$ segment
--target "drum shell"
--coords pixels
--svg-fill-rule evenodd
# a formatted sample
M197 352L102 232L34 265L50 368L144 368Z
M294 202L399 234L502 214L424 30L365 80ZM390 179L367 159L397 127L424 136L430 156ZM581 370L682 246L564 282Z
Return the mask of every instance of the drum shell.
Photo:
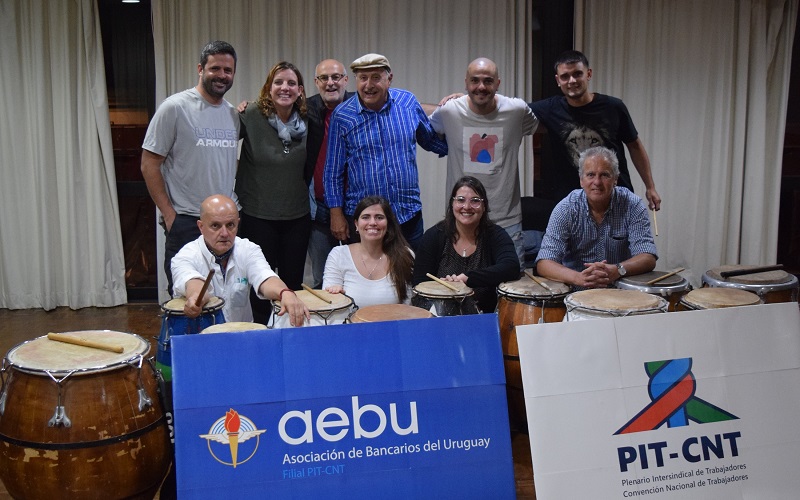
M566 308L564 304L564 294L542 297L524 297L504 293L498 289L498 300L497 311L503 352L510 420L513 426L520 430L527 429L527 420L516 329L518 325L538 324L540 320L544 323L562 322L566 313Z
M435 316L440 317L478 314L480 313L474 300L471 293L467 295L439 296L435 296L424 294L415 290L412 292L411 305L432 312Z
M677 305L683 296L693 289L688 281L684 279L680 284L667 286L650 286L633 283L622 279L615 282L615 287L620 289L633 290L660 296L667 300L668 304L668 312L673 312L677 310Z
M731 288L743 290L754 293L760 297L764 303L798 302L798 298L799 282L796 276L790 275L790 280L784 283L762 284L754 284L740 283L718 279L711 274L713 270L709 270L702 277L702 287L725 288Z
M71 422L71 427L47 425L58 403L58 386L46 373L34 374L11 365L5 367L6 401L4 411L0 418L0 476L10 495L15 498L51 499L56 498L96 498L105 500L130 497L153 498L167 471L172 458L169 436L162 405L159 399L155 374L150 364L144 361L140 373L137 360L134 366L125 365L110 369L75 373L62 382L62 404ZM138 411L138 391L140 374L145 393L151 398L151 406Z
M157 366L161 371L166 382L171 381L171 345L170 338L177 335L196 334L211 326L225 322L223 311L224 300L218 298L220 302L212 308L205 308L197 318L188 318L182 311L169 309L162 305L162 323L158 341L158 346L156 358Z

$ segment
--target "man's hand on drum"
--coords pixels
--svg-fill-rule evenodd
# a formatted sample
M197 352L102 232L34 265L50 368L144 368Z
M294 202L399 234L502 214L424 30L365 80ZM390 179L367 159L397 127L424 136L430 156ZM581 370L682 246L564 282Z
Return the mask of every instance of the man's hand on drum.
M339 285L332 285L324 289L326 291L333 294L344 294L345 292L343 286Z
M281 310L277 313L279 317L288 313L291 326L302 326L308 320L310 320L310 313L308 307L297 296L293 291L287 291L283 293L280 301L281 305Z
M204 280L197 278L186 281L186 302L184 306L184 314L190 318L195 318L200 315L205 305L210 299L210 293L205 293L199 305L197 303L197 299L204 285Z

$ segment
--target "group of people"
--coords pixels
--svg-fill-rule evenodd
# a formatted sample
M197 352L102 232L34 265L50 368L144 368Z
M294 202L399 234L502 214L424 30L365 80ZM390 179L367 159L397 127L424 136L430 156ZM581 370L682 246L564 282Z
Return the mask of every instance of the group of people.
M438 106L420 104L411 92L391 87L393 72L386 56L368 53L350 64L358 91L351 95L346 89L349 78L342 62L326 58L315 67L316 95L307 99L300 69L285 61L272 66L256 101L234 107L223 98L232 85L238 60L231 44L216 40L203 49L198 67L198 85L165 99L152 119L143 145L142 171L150 194L162 214L165 233L165 266L169 293L187 297L186 315L198 315L206 298L198 297L208 270L215 270L210 291L224 298L226 320L268 322L272 300L280 300L279 315L288 314L293 326L308 320L309 310L293 293L302 287L306 256L310 257L314 288L347 294L359 305L408 302L412 287L434 276L446 281L459 281L472 288L480 311L494 311L497 284L518 278L524 263L518 158L521 141L543 123L566 166L559 166L560 176L580 188L569 193L554 209L537 260L538 274L582 287L608 286L621 276L652 270L657 257L644 202L633 193L625 159L624 144L644 182L650 209L659 210L661 201L654 184L647 155L622 100L587 91L592 72L583 53L568 50L555 64L556 80L564 95L532 103L498 94L500 79L496 64L485 57L470 62L465 77L466 94L448 97ZM425 230L416 162L416 145L447 158L447 184L451 187L442 221Z

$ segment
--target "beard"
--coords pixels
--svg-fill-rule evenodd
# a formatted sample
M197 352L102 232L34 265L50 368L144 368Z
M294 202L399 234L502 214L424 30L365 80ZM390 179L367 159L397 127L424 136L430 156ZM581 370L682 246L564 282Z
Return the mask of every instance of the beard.
M203 87L206 92L210 95L218 98L222 98L225 94L232 86L232 81L225 84L224 88L221 92L215 89L214 84L217 83L224 83L224 80L216 78L210 77L203 77L202 82Z

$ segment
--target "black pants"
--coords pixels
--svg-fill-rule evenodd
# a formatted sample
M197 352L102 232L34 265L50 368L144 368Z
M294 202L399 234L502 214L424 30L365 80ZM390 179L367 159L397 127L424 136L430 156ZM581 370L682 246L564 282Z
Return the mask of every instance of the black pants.
M173 291L173 281L171 271L171 260L186 244L198 238L201 234L197 224L200 218L189 215L178 214L173 223L171 230L167 232L165 225L161 223L164 228L166 237L164 259L164 268L168 283L167 290L171 298Z

